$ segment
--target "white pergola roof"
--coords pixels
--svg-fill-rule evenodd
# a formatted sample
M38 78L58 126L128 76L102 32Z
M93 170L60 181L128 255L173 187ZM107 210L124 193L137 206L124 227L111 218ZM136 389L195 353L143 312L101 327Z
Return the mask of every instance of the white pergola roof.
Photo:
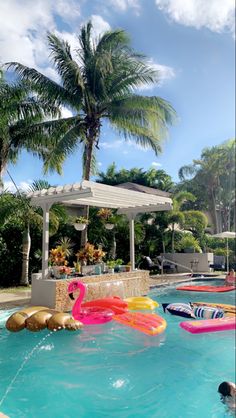
M171 210L172 208L172 199L168 197L149 194L134 191L126 189L83 180L81 183L76 183L63 186L53 187L29 193L28 195L31 199L31 203L36 206L44 206L46 203L50 205L54 203L59 202L69 205L83 206L85 205L99 207L118 209L118 213L122 214L148 212Z

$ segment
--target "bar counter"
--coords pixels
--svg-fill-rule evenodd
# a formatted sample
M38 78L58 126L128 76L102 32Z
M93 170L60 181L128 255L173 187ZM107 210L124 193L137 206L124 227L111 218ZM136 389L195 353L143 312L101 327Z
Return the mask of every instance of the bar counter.
M144 270L134 270L136 271L118 273L87 276L77 278L73 277L68 279L49 279L43 280L40 278L40 274L32 274L32 282L31 305L37 305L44 306L61 311L71 311L74 302L68 296L67 288L69 283L74 280L80 280L87 285L87 291L84 301L89 301L95 299L111 296L119 296L123 298L146 295L149 291L149 272ZM75 299L79 294L79 292L75 292Z

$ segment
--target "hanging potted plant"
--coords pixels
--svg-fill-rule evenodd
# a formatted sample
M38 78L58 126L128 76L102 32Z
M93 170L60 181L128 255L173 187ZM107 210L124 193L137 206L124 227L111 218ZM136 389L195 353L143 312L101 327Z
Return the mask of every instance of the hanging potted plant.
M87 226L89 224L89 220L86 218L82 216L74 218L73 223L75 229L79 231L83 231Z
M111 210L107 208L101 208L98 212L98 216L100 217L104 224L104 226L107 230L111 230L114 228L115 224L115 219Z

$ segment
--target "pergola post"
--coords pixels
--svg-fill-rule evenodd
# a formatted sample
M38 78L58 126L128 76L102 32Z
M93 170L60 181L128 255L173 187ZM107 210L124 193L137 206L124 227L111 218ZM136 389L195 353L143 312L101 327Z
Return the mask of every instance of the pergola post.
M42 205L43 213L43 231L42 250L42 279L47 279L48 275L48 269L49 249L49 212L51 205L50 203L46 203Z
M130 248L130 255L131 271L134 271L135 269L135 239L134 228L134 224L135 214L131 213L130 212L127 216L129 220L129 230Z

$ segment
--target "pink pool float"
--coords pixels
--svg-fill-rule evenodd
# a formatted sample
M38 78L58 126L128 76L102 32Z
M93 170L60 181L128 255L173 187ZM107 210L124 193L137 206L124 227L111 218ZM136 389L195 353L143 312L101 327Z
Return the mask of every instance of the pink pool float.
M225 317L223 318L212 319L202 320L196 320L187 322L182 322L180 323L180 327L189 332L195 334L210 332L224 331L231 330L235 330L236 328L236 321L235 317Z
M68 289L69 295L72 300L74 299L73 292L79 289L80 293L75 302L72 309L72 315L74 319L78 320L84 324L89 325L98 324L102 324L111 321L114 313L111 309L105 309L102 307L97 306L93 306L85 307L81 306L83 300L86 292L86 286L82 282L78 281L74 281L69 284Z

